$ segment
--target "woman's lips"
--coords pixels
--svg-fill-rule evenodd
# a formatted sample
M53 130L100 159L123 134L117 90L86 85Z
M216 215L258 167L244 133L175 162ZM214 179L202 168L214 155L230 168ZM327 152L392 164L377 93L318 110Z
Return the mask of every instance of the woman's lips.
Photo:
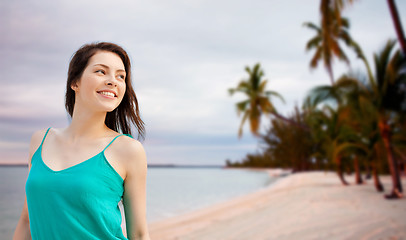
M115 92L109 91L98 91L96 92L104 97L111 99L113 99L117 97L117 94L113 93Z

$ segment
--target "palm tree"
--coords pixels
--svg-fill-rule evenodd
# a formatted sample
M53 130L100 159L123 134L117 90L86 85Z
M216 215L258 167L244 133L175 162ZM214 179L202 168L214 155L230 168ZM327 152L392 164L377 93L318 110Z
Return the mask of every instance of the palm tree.
M387 195L388 198L396 198L401 196L402 188L397 161L395 158L392 141L393 127L392 123L393 119L393 113L406 112L403 106L406 100L406 91L401 89L406 83L406 58L398 49L391 57L391 54L396 42L393 40L389 40L383 49L378 54L374 54L374 60L376 72L373 81L376 87L371 87L371 94L370 98L375 107L377 115L378 122L377 126L380 132L386 151L387 158L392 178L393 188L391 194Z
M321 127L325 129L324 139L323 139L326 149L327 156L336 166L337 173L343 185L348 185L348 182L344 178L343 166L346 159L342 152L343 148L343 143L346 143L345 139L348 132L341 116L345 110L344 108L339 108L337 111L330 107L326 106L324 111L321 111L319 117L321 117L323 124Z
M237 103L236 105L238 117L242 111L243 116L238 133L238 137L241 138L244 124L248 118L250 126L251 131L255 136L259 136L260 117L264 114L272 114L280 116L277 112L275 107L270 99L271 96L279 97L282 101L284 101L281 95L274 91L265 90L268 81L263 79L264 73L261 68L260 63L256 63L251 69L247 66L245 69L249 76L248 79L244 79L240 82L236 88L231 88L228 90L230 95L232 95L236 92L244 93L247 97L247 99Z
M363 114L367 114L369 120L363 117L362 124L365 125L368 121L375 126L368 128L372 131L372 129L378 129L379 135L379 139L374 137L375 141L370 143L370 147L372 147L377 151L377 145L381 141L385 149L388 162L392 178L393 188L391 194L387 195L388 198L396 198L401 196L402 189L396 157L392 140L393 138L395 118L396 114L404 114L406 111L406 90L401 87L406 85L406 57L398 50L391 57L391 54L395 44L395 40L389 40L385 46L378 54L374 54L375 71L375 75L373 75L369 65L362 53L359 47L359 56L362 56L368 72L367 82L366 80L363 87L361 82L354 77L345 74L340 81L347 84L337 86L329 94L324 94L330 98L340 95L338 91L348 91L348 85L359 85L360 87L356 96L360 105L358 111L363 111ZM376 136L376 134L371 131L372 136ZM337 105L344 104L340 101ZM364 132L367 137L369 135Z
M359 151L357 155L363 156L366 160L368 169L372 169L373 178L375 186L377 191L380 192L384 190L379 178L378 171L382 163L381 159L383 158L382 153L384 150L382 146L382 140L376 127L377 125L376 112L371 104L369 100L369 91L370 87L366 81L359 81L360 76L343 75L339 81L340 82L347 82L347 94L348 104L351 108L352 112L351 115L353 119L352 123L355 123L355 129L357 129L360 139L359 144L368 151Z
M312 126L313 132L318 140L324 144L325 153L328 157L336 166L338 175L343 184L348 185L343 176L342 167L345 161L352 161L355 172L356 182L358 184L362 183L360 171L360 161L368 159L368 138L365 138L363 129L365 125L362 118L364 116L361 112L358 100L360 89L358 82L342 77L332 86L327 85L317 87L311 91L306 103L312 103L306 105L311 105L315 108L322 103L332 103L325 105L323 110L313 110L314 114L308 120L310 126Z
M331 23L337 20L340 24L341 15L342 17L342 12L346 6L351 4L356 0L321 0L320 4L320 8L322 27L325 29L330 29L331 27Z
M341 17L341 13L346 6L351 4L356 0L321 0L320 5L321 20L322 24L321 25L323 29L330 29L331 23L334 22L334 19L340 21ZM387 2L391 15L395 30L397 34L397 37L402 49L403 53L406 54L406 40L396 5L394 0L387 0ZM326 39L330 38L326 34Z
M406 91L401 89L406 83L406 57L398 50L392 56L392 52L396 42L393 40L389 40L384 47L378 54L374 54L375 75L371 75L372 72L368 63L365 59L364 63L369 74L368 96L366 96L366 102L371 104L370 109L375 112L375 128L379 130L379 134L385 149L389 167L391 173L393 186L392 191L389 195L386 195L387 198L397 198L401 196L402 191L402 186L399 173L398 165L394 151L392 142L394 114L405 112L406 110L404 106L406 99Z
M311 112L306 120L311 129L312 129L313 137L317 145L321 146L318 151L314 153L319 155L321 150L323 155L328 159L330 163L334 164L339 178L344 185L348 185L348 182L344 179L343 168L344 162L352 158L351 153L348 153L350 148L357 148L356 144L352 143L357 137L355 132L348 124L349 107L343 104L341 89L336 86L339 82L332 86L322 86L314 88L310 93L305 102L304 108L311 109L309 112ZM324 103L328 101L332 102L333 105L325 104L322 109L317 108L320 103Z
M340 39L345 41L347 45L351 45L352 41L348 33L349 23L346 18L342 18L341 13L345 6L354 2L356 0L321 0L320 5L320 10L321 16L320 23L320 27L313 23L307 22L304 25L316 31L316 36L311 39L307 44L306 50L316 49L315 53L310 64L311 68L316 68L319 61L323 60L325 66L330 77L332 85L334 84L334 77L332 67L332 62L335 55L338 59L344 61L348 64L348 60L338 43Z
M402 48L403 53L406 54L406 40L401 23L397 9L396 5L394 0L387 0L388 4L391 14L395 29L395 30L397 34L398 40Z
M330 18L328 27L324 26L326 24L322 22L322 27L320 27L315 24L310 22L306 22L302 25L316 31L316 35L307 42L306 46L306 50L309 51L314 49L315 51L310 63L310 68L316 68L319 62L323 60L324 66L325 66L330 77L331 83L333 86L334 82L334 76L332 67L333 59L335 56L340 60L345 62L349 65L349 61L343 50L340 46L339 42L342 41L349 47L353 48L354 50L357 45L348 32L349 28L349 23L348 19L344 18L340 18L339 20L335 18ZM330 15L334 15L331 12Z

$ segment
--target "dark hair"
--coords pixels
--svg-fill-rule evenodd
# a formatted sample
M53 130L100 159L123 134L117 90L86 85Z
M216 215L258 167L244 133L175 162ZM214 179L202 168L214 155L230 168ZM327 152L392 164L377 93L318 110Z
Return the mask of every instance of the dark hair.
M126 90L123 99L117 108L112 111L107 113L105 121L106 126L118 132L121 132L127 134L131 134L131 127L130 122L136 125L138 132L138 139L145 139L145 132L144 123L140 117L138 102L131 83L131 67L130 60L125 50L121 47L115 44L107 42L101 42L95 43L86 44L77 50L71 59L69 66L66 89L65 102L65 107L71 117L72 117L75 103L75 93L71 87L73 85L79 81L87 65L90 58L99 51L108 51L117 54L121 59L124 65L126 73L125 84L126 82Z

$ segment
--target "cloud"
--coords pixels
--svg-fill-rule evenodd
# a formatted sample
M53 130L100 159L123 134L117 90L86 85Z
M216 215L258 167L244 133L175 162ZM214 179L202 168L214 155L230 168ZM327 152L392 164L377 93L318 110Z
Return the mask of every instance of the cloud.
M227 156L242 158L257 141L249 135L248 125L244 127L244 137L241 141L236 138L240 122L235 110L235 103L243 99L243 95L228 96L227 90L246 77L245 66L251 66L260 61L268 80L268 89L279 92L286 100L285 105L277 99L273 99L278 110L285 114L291 112L295 104L300 105L307 92L316 85L329 84L328 76L322 66L311 72L308 67L312 54L304 51L305 43L315 34L301 25L306 21L318 22L318 1L307 1L257 0L253 1L229 0L216 1L212 0L136 1L119 0L115 1L44 1L22 0L17 1L1 1L0 6L0 57L0 129L2 133L0 151L8 156L23 156L15 150L22 151L32 132L40 128L55 127L65 127L68 123L64 105L66 73L70 57L82 44L95 41L111 41L122 45L129 53L132 61L134 86L147 130L146 147L149 151L151 162L168 161L203 163L214 162L222 164ZM385 1L358 1L345 13L351 20L351 34L360 43L369 59L389 37L396 37ZM348 70L345 65L335 64L334 69L336 76ZM354 69L363 67L352 53L348 53ZM397 5L401 17L406 3L399 1ZM269 125L269 120L263 118L262 129ZM165 158L166 153L174 157Z

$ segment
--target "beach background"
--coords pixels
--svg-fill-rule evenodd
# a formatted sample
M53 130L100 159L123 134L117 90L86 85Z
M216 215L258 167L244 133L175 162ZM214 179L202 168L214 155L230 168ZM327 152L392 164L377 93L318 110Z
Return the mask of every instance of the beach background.
M232 240L255 239L263 240L280 239L286 240L301 239L330 239L339 240L346 239L350 240L371 239L406 239L406 224L405 220L406 206L406 199L395 201L383 201L382 195L378 194L370 183L361 186L343 187L337 178L336 174L328 172L307 172L287 176L278 180L264 189L200 210L162 221L150 224L151 239L174 240L202 240L211 239ZM390 179L384 176L383 181L386 187L390 187Z
M183 239L197 240L220 239L224 240L247 239L338 239L406 239L406 198L395 201L385 201L381 194L377 194L370 180L362 185L346 187L342 186L334 172L312 172L292 174L278 169L264 169L260 170L244 169L199 168L191 169L161 168L149 168L147 199L147 217L152 239L168 240ZM20 167L0 167L0 189L2 193L0 200L0 240L11 239L20 214L23 202L25 181L28 168ZM390 187L390 177L385 175L382 179L385 187ZM179 180L183 181L188 183L179 184ZM402 184L406 184L405 178Z
M207 168L195 168L153 167L148 170L147 185L147 221L150 223L180 215L195 210L204 208L211 205L253 192L266 187L276 180L277 177L270 177L266 171L261 171L237 169ZM3 240L11 239L20 215L24 201L25 191L25 182L28 175L28 168L25 166L0 166L0 190L1 194L0 199L0 239Z
M353 1L253 0L140 1L122 0L116 1L18 0L0 2L0 146L0 239L10 239L21 211L27 174L28 150L31 134L38 129L67 127L69 118L64 108L66 75L70 57L82 44L98 41L110 41L123 46L128 52L132 61L133 83L140 107L141 117L146 124L146 139L141 142L146 150L148 163L147 196L147 215L152 240L323 239L406 239L406 203L400 186L405 186L406 164L406 96L405 65L395 63L403 61L395 52L402 50L390 3L395 3L400 25L406 27L406 1L358 0Z

